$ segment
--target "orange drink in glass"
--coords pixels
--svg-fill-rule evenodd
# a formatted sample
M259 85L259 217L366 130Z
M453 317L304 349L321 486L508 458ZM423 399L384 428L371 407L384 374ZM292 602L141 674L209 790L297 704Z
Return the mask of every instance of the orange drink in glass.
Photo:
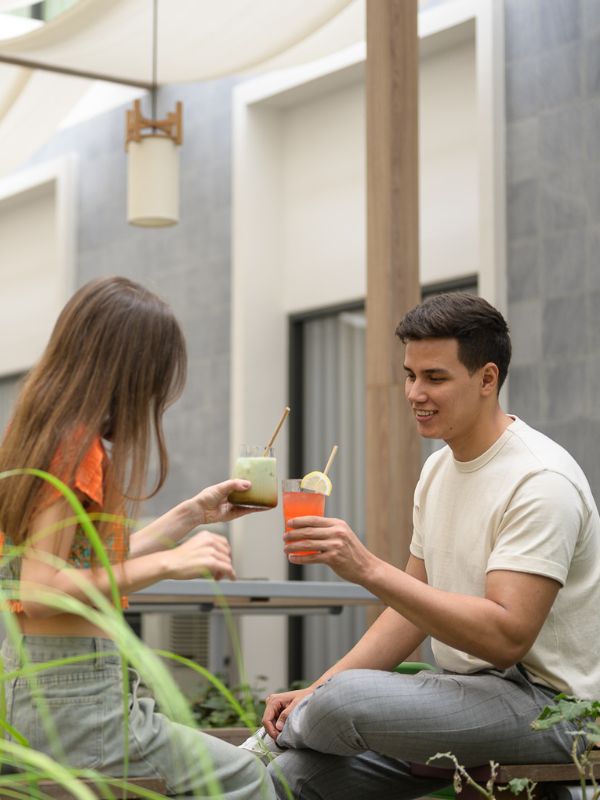
M292 530L288 527L288 521L293 518L305 516L324 516L326 495L318 492L303 490L300 487L300 479L287 479L282 482L283 498L283 508L284 522L286 531ZM319 551L311 550L298 550L291 555L310 555L317 554Z

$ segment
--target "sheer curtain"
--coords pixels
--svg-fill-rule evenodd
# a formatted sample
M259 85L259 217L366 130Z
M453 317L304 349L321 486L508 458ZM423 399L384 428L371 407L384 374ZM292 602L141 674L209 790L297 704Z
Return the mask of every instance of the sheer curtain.
M326 504L326 516L344 518L360 537L364 538L365 512L364 438L365 412L365 317L363 310L333 314L326 317L307 320L303 325L304 362L303 367L303 471L323 469L333 444L339 444L339 450L331 472L333 491ZM353 646L365 629L365 609L346 607L340 615L303 617L303 677L313 680ZM330 569L320 564L304 568L304 577L308 580L333 581L338 579Z

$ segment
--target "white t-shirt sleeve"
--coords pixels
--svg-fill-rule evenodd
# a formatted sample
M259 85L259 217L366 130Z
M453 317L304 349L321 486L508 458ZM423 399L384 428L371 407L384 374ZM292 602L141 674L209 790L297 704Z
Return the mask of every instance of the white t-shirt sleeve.
M507 570L538 574L552 578L564 585L579 536L588 513L585 505L577 489L567 478L556 472L546 470L534 474L523 481L514 493L504 514L495 544L488 560L486 572L494 570Z
M414 494L413 509L413 530L411 542L409 548L411 554L417 558L424 559L423 540L420 522L420 502L421 478L417 484Z

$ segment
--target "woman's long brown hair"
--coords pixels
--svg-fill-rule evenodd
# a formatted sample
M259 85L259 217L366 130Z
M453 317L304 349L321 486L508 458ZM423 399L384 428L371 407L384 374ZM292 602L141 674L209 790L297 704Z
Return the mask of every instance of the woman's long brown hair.
M148 464L153 435L157 444L159 463L156 484L146 497L152 497L164 483L169 466L162 425L164 410L181 394L186 376L186 352L183 334L169 306L154 294L135 282L118 276L92 281L77 291L61 312L43 356L26 379L0 451L0 471L26 467L48 470L58 448L68 449L68 476L72 477L94 438L100 434L112 442L109 486L105 486L105 512L120 513L124 499L129 500L129 514L146 492ZM42 485L41 479L29 475L0 479L0 528L17 545L24 540Z

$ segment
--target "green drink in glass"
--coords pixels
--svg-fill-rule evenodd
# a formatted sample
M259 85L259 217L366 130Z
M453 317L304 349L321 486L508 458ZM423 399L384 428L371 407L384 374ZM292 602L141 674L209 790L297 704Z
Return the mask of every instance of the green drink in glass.
M272 508L277 506L278 499L276 461L272 447L248 445L242 445L239 456L234 466L232 477L251 481L251 488L246 491L232 493L229 497L230 503L241 506L255 508Z

